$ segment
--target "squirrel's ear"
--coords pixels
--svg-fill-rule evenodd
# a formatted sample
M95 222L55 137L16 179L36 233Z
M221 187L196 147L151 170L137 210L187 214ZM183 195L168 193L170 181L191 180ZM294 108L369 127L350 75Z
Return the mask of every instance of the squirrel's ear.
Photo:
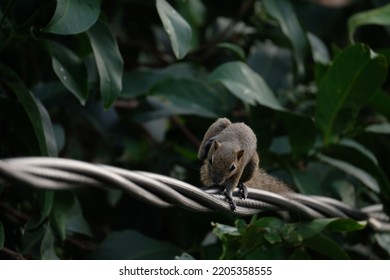
M220 146L221 145L220 142L219 142L215 140L214 143L214 150L218 149Z
M237 159L238 161L242 158L244 151L245 150L241 150L236 153Z

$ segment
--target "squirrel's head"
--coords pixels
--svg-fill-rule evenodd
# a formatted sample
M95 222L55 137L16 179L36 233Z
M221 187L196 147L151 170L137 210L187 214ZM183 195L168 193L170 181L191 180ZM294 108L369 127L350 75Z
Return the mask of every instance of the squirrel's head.
M215 140L210 148L209 153L207 159L207 165L210 177L214 184L219 185L223 185L224 181L232 176L236 173L242 159L245 150L237 150L233 147L227 143L219 142Z

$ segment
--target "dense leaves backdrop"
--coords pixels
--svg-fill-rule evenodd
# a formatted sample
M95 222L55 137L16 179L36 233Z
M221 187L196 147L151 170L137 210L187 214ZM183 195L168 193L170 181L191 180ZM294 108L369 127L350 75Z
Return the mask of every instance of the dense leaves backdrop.
M159 0L140 1L134 0L101 1L95 0L5 0L0 2L0 158L24 156L58 156L165 174L199 186L197 148L205 130L219 115L250 124L257 134L262 167L291 185L297 192L334 197L356 208L377 204L390 205L390 161L390 102L388 76L390 52L390 5L385 1L339 1L339 6L327 6L328 1L258 0L222 1L182 0L171 1ZM183 209L159 209L136 200L124 192L89 189L53 192L16 186L9 187L0 181L0 258L65 259L164 259L181 258L212 259L258 258L271 259L355 259L390 258L390 234L373 232L364 222L345 219L285 220L277 213L264 213L242 219L227 215L193 213Z

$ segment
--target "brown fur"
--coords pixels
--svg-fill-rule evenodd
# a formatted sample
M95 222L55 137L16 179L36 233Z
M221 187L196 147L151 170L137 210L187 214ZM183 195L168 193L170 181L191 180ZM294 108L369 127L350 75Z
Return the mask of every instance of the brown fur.
M259 158L256 150L257 146L257 140L255 135L251 129L243 123L231 123L227 118L220 118L210 126L205 135L199 149L198 154L199 158L204 162L200 170L200 180L205 186L220 185L225 187L225 194L231 204L233 210L235 209L235 205L231 197L233 190L237 187L241 187L243 192L245 187L257 188L277 193L283 193L291 191L286 185L277 179L269 175L263 170L258 168L259 162Z

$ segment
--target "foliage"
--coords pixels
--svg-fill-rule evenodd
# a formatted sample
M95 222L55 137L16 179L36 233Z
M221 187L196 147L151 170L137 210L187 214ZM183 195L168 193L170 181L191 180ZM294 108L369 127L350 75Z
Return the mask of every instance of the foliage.
M285 259L309 259L314 258L349 259L348 254L335 242L323 234L327 232L339 232L343 233L345 238L346 233L363 229L365 225L352 220L342 219L318 219L311 222L288 224L274 217L266 217L251 221L250 225L241 220L236 220L235 227L219 224L215 224L214 232L223 243L223 252L221 256L222 259L262 259L266 258Z
M16 1L0 1L0 158L23 156L59 156L166 174L199 186L197 150L201 137L216 117L225 116L234 121L245 121L256 131L262 168L288 182L297 192L334 197L357 208L377 204L390 205L389 161L390 105L388 71L390 54L389 5L379 5L380 1L353 1L347 6L331 9L311 1L275 1L261 0L227 1L173 0L126 1L72 0ZM286 222L273 213L263 213L243 219L217 213L207 214L192 213L180 208L160 210L134 199L125 193L92 189L54 192L16 186L10 189L0 181L0 258L65 259L134 259L139 258L220 259L355 259L390 258L390 234L374 232L362 222L345 219L323 219L306 221L297 216Z

